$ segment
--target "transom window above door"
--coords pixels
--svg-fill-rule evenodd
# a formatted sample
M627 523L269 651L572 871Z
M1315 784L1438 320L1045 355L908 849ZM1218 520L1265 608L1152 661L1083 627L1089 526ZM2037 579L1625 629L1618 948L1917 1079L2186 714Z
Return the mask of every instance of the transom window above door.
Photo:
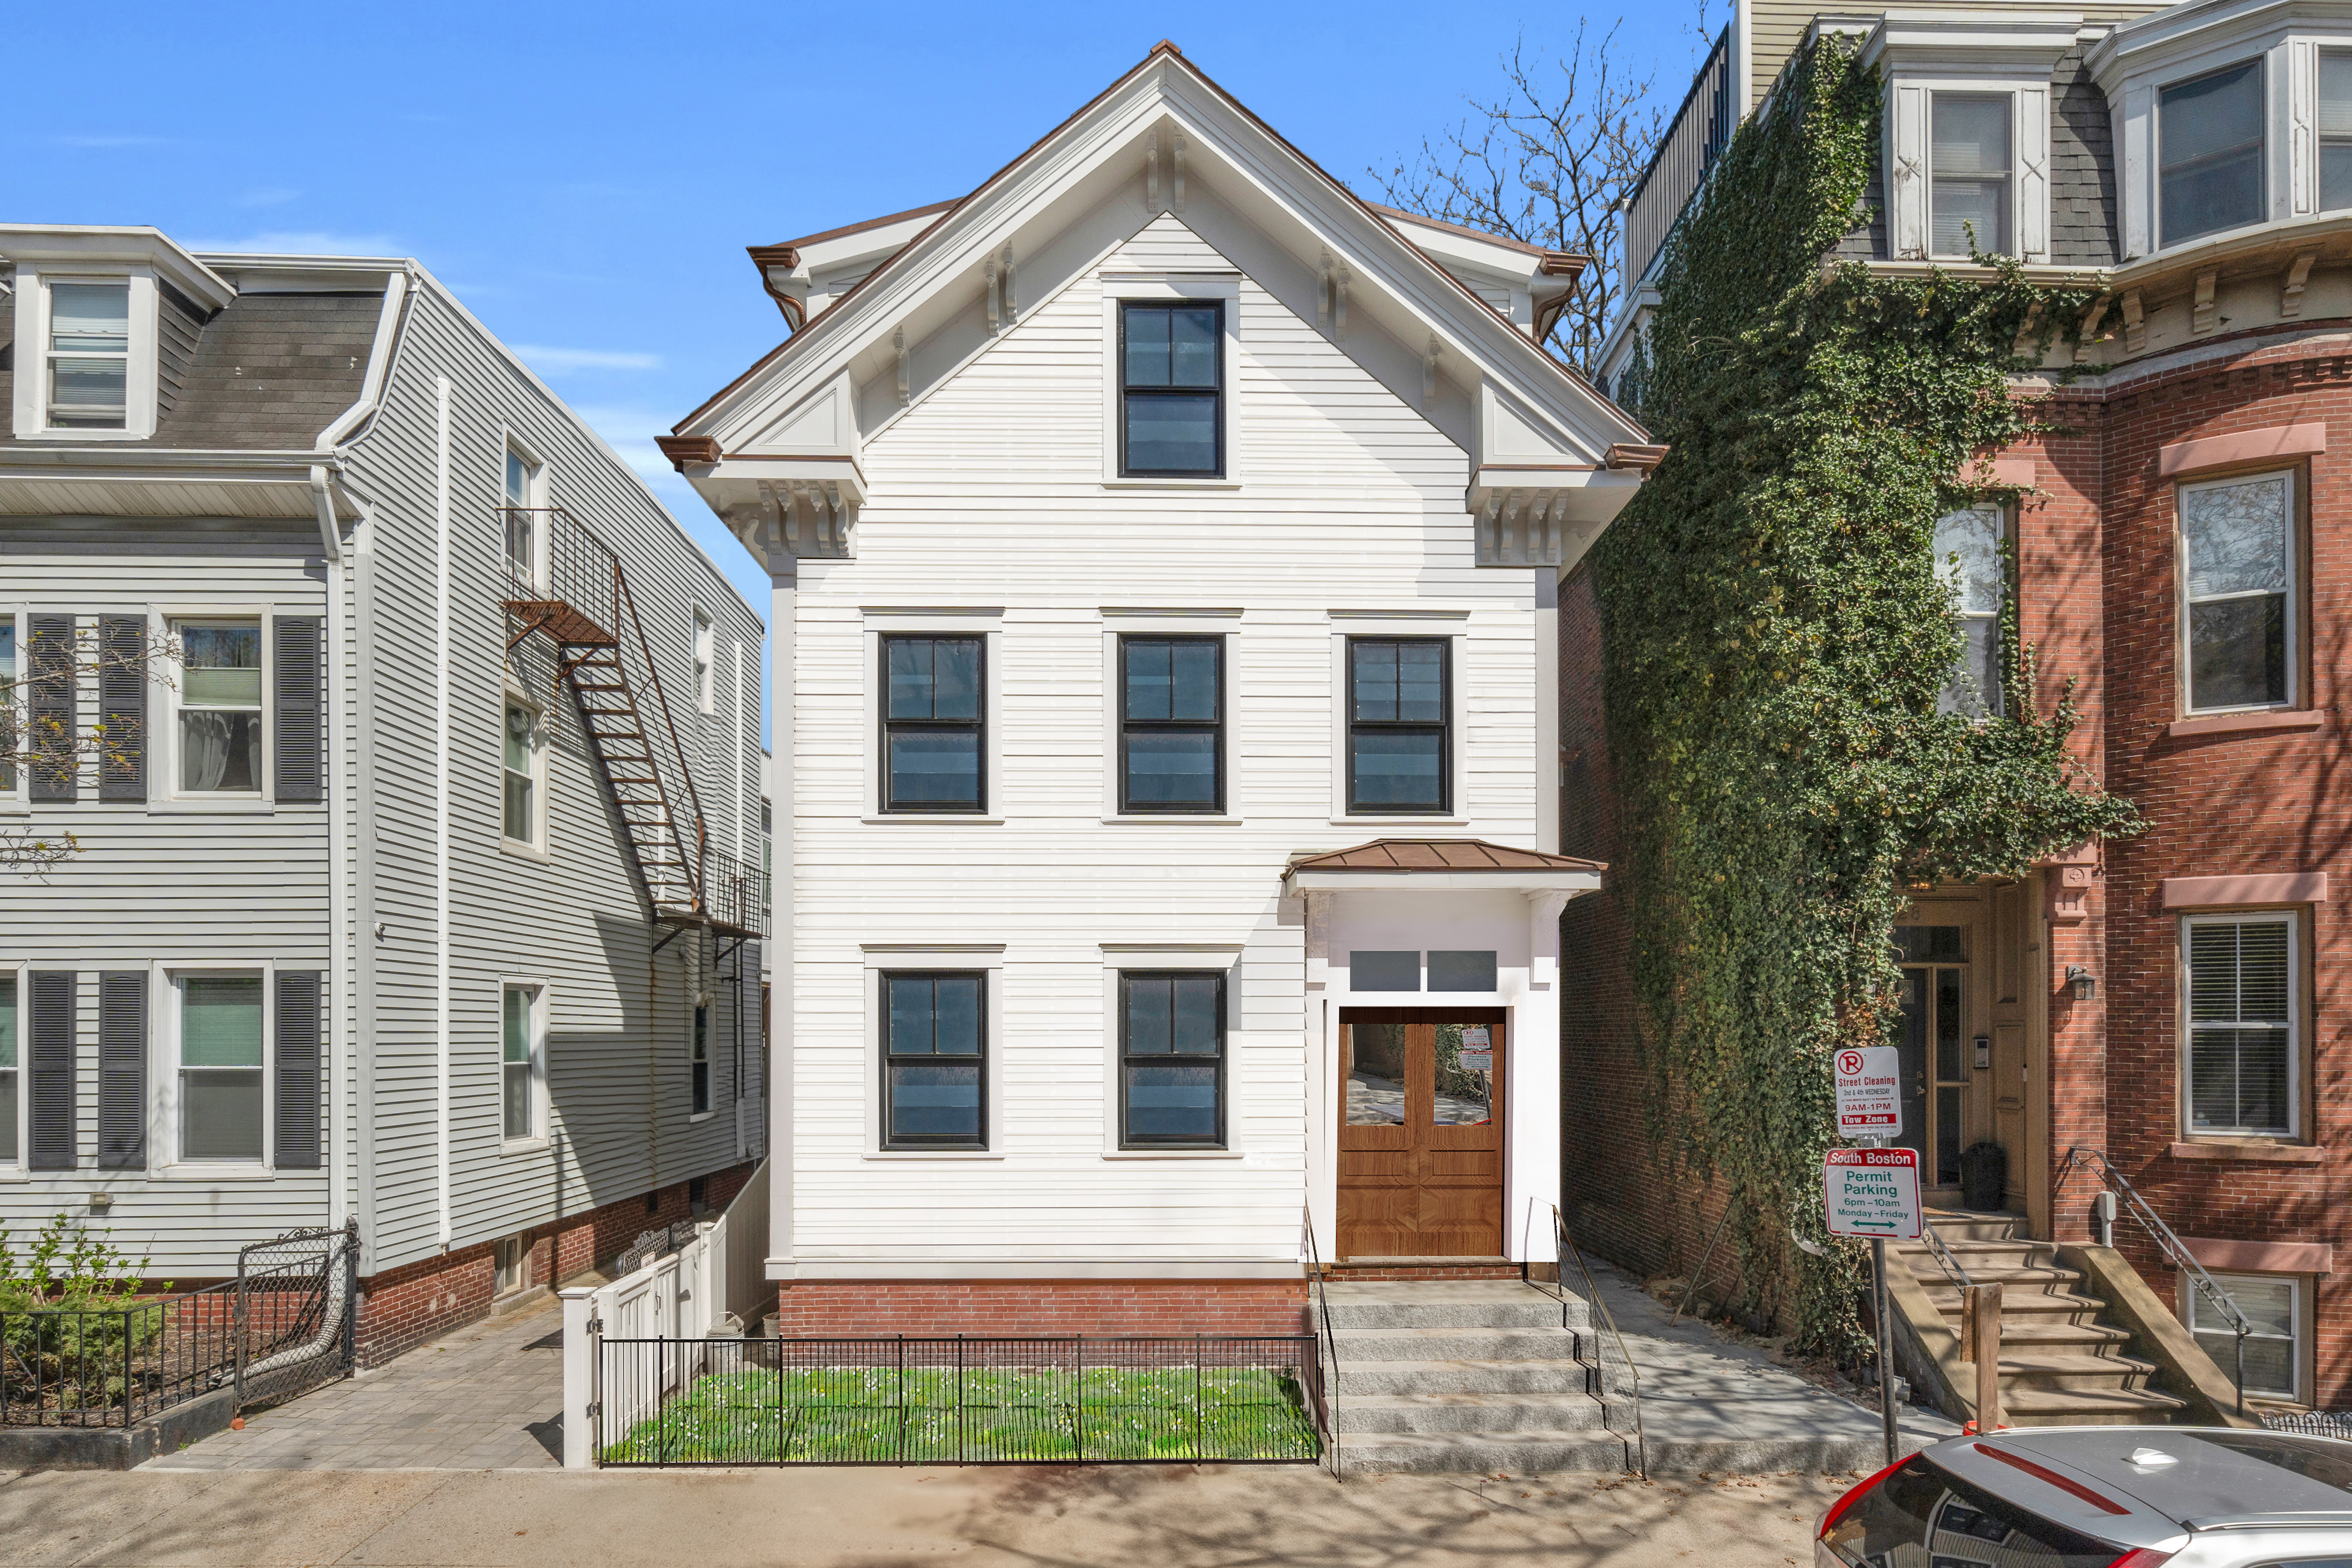
M1122 301L1119 310L1120 407L1118 415L1122 477L1223 478L1224 473L1223 366L1224 302L1221 300Z

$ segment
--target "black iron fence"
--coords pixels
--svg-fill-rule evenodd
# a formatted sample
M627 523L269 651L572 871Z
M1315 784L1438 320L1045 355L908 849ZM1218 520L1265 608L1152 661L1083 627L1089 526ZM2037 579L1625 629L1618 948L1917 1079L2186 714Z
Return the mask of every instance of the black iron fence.
M282 1400L351 1371L353 1341L356 1232L347 1230L295 1232L241 1250L238 1279L173 1295L100 1309L45 1308L0 1315L0 1426L126 1426L187 1401L228 1388L238 1408Z
M1160 1462L1317 1463L1323 1450L1322 1374L1314 1335L1155 1337L747 1339L698 1340L603 1338L596 1352L598 1384L593 1408L598 1461L604 1466L711 1466Z

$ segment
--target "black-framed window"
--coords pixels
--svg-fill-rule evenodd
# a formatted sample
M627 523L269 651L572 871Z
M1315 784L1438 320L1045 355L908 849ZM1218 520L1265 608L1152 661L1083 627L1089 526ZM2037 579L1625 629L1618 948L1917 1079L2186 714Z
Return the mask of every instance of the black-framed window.
M1120 637L1120 810L1125 813L1215 814L1223 811L1224 742L1222 637Z
M1121 368L1120 473L1131 477L1223 478L1224 468L1223 403L1223 301L1121 302L1119 355Z
M986 975L984 972L890 972L881 974L882 1055L882 1143L885 1149L986 1148Z
M985 642L981 636L892 636L882 637L883 811L981 812L985 801Z
M1349 709L1348 808L1350 813L1446 815L1450 808L1450 638L1349 638Z
M1120 1141L1122 1147L1192 1146L1223 1147L1225 1141L1225 974L1213 971L1123 972L1119 974Z

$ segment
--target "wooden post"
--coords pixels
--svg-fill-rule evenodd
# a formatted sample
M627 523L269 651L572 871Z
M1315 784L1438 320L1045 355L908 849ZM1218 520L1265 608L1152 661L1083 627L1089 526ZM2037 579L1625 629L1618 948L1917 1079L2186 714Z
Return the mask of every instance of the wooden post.
M1995 1284L1970 1286L1963 1290L1960 1358L1976 1365L1976 1390L1977 1432L1990 1435L2002 1426L2000 1386L2001 1285Z

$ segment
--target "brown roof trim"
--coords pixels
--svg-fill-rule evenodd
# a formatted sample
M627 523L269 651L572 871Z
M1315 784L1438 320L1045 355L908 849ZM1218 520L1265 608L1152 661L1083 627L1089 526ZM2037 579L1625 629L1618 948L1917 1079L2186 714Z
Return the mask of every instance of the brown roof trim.
M671 435L656 437L656 444L681 474L688 464L715 464L720 460L721 453L718 438L709 436L684 437Z
M1507 237L1378 203L1367 201L1363 204L1375 213L1390 217L1479 240L1503 248L1540 257L1555 254L1545 247Z
M770 275L770 267L780 266L788 270L799 265L799 252L790 243L772 246L747 247L747 252L760 273L762 289L775 301L787 321L789 332L796 332L805 322L805 307L802 301L778 289Z
M1417 839L1383 837L1353 847L1295 858L1286 869L1289 872L1304 870L1384 872L1425 870L1433 872L1551 870L1597 872L1608 869L1604 862L1512 847L1476 838Z
M1379 211L1301 151L1187 58L1171 40L1162 39L1141 60L1013 157L965 196L937 209L940 216L830 305L824 314L829 319L837 315L837 307L860 292L959 210L1004 179L1029 156L1121 88L1164 54L1181 59L1186 68L1242 117L1378 223ZM803 336L798 332L761 358L673 426L674 431L693 421L776 361ZM1517 336L1527 336L1466 283L1392 227L1388 232L1460 291L1465 298L1500 321ZM1543 361L1626 423L1647 433L1643 424L1597 391L1583 374L1543 349L1539 342L1534 345Z
M1611 446L1607 452L1607 467L1612 469L1633 469L1645 475L1654 470L1670 451L1670 447L1663 444L1643 445L1618 443Z
M755 251L793 248L811 246L825 241L887 226L911 218L941 212L957 205L959 197L854 223L814 234L780 242L773 246L751 247Z
M1565 276L1572 280L1580 275L1591 263L1592 258L1577 253L1556 250L1547 250L1538 270L1540 274L1548 276Z

